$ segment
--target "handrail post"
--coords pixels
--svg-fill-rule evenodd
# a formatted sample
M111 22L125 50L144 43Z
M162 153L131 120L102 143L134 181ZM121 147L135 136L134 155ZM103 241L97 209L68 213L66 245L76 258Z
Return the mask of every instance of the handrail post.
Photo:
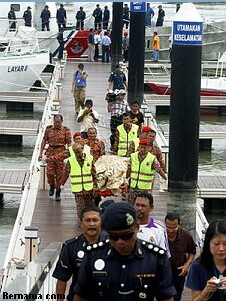
M25 264L27 264L33 260L37 255L38 251L38 227L26 226L24 230L25 230Z

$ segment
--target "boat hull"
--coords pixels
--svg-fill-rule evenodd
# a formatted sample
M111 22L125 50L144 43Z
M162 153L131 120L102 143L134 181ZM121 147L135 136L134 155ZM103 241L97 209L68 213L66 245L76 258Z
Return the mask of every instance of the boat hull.
M49 52L47 51L38 53L34 53L26 55L17 55L4 57L4 56L0 57L0 91L20 91L29 90L36 80L38 80L42 72L46 66L49 62Z

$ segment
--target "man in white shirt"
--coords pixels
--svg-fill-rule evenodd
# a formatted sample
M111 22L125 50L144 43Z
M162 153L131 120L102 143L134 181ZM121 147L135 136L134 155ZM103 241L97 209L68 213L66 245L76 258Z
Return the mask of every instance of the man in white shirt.
M84 109L80 110L79 114L78 115L77 122L80 123L80 130L83 139L87 139L88 137L87 132L89 128L96 128L96 125L99 121L98 117L98 113L94 110L93 109L93 102L90 98L85 101L85 105Z
M137 193L135 200L134 206L137 213L139 224L140 226L137 235L138 238L155 244L165 249L167 253L167 256L170 257L170 255L168 243L167 234L165 226L162 222L150 216L150 214L152 211L154 207L153 202L153 197L150 193L141 191Z

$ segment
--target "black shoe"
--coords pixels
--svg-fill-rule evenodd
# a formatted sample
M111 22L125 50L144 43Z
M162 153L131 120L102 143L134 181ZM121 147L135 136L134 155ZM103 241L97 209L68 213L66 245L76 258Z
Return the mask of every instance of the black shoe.
M50 185L49 194L49 196L53 196L54 194L55 186L54 185Z
M61 190L60 188L60 190L56 190L55 199L55 201L61 201L61 195L60 197Z

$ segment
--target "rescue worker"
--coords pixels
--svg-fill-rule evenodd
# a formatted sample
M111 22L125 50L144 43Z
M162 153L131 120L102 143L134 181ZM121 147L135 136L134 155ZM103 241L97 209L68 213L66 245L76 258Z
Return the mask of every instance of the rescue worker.
M139 144L139 151L131 154L130 159L130 164L129 164L126 177L129 179L129 191L130 193L128 198L130 202L134 203L134 199L136 195L137 191L141 191L152 192L155 171L160 174L161 177L166 180L167 178L165 174L161 168L159 163L155 156L148 151L148 143L147 139L140 139Z
M93 157L94 164L101 156L105 155L105 146L104 142L98 139L97 136L97 129L93 127L90 127L87 132L88 138L86 139L84 139L84 148L85 146L90 148L90 153Z
M99 208L94 206L85 208L81 211L79 227L81 228L82 234L66 241L64 243L62 247L56 267L53 273L53 277L57 279L56 288L56 292L57 296L61 295L65 295L67 283L72 276L72 280L67 298L68 301L73 301L74 293L74 287L77 281L79 269L85 253L86 253L87 249L90 244L99 243L106 240L106 234L101 233L101 213Z
M81 132L75 132L73 136L73 138L74 144L79 143L84 143L84 139L83 141ZM89 146L86 144L84 144L84 152L88 155L90 155L90 146ZM74 156L73 145L69 147L69 151L71 157L73 154Z
M25 22L25 26L31 27L32 18L31 7L29 6L28 5L27 10L24 11L23 18Z
M62 171L64 170L64 164L63 160L68 156L68 152L64 146L71 146L71 133L68 127L63 126L63 116L59 114L54 116L54 120L53 125L47 126L44 135L40 148L40 152L38 160L41 161L43 152L47 144L49 145L46 151L47 172L47 176L48 182L50 186L49 193L50 197L54 195L54 191L56 190L55 201L60 201L61 199L60 195L61 191L61 186L64 180Z
M176 293L172 283L172 277L169 259L167 257L165 252L162 248L147 242L141 240L136 237L139 226L135 209L127 202L118 202L108 205L102 216L102 229L106 231L110 240L100 245L95 244L87 251L86 255L83 259L79 272L77 283L75 287L75 296L74 301L124 301L145 300L150 301L156 299L160 301L173 301L173 297Z
M123 113L122 118L122 124L118 126L115 135L115 141L113 147L113 151L119 156L124 157L128 156L128 151L130 143L130 142L138 138L139 132L139 126L132 123L132 121L129 113Z
M156 131L151 128L152 127L147 126L143 126L141 131L140 138L143 139L147 139L148 143L148 152L149 152L156 156L157 159L160 165L160 166L164 173L167 173L167 171L163 156L161 149L157 146L155 142L156 136ZM133 141L130 143L129 152L128 150L129 155L139 150L139 146L137 149Z
M77 207L77 216L79 217L82 209L91 205L94 205L94 200L93 189L97 188L96 172L95 165L94 167L93 157L84 153L84 143L77 143L73 145L74 155L70 156L68 162L68 166L70 174L71 189L73 194L75 195L75 200Z

